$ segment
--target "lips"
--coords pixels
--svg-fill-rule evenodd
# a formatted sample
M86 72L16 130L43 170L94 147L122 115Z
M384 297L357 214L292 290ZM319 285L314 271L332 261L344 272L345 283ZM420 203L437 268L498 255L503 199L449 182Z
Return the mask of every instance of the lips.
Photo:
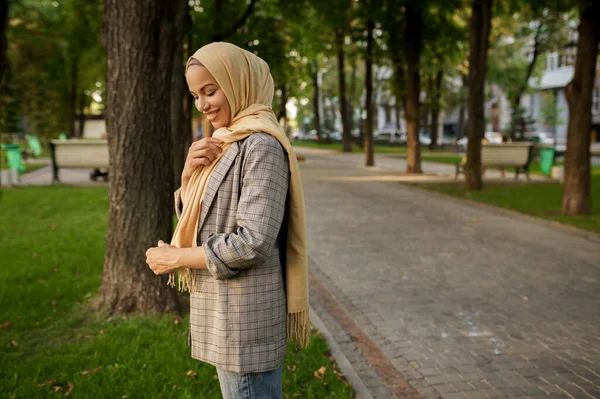
M219 111L218 110L213 112L207 113L205 113L207 120L212 122L217 116Z

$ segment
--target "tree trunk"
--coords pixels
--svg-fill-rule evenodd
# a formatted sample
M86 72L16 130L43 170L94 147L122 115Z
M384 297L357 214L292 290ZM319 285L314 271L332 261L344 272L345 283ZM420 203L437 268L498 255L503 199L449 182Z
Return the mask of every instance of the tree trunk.
M174 187L180 187L181 183L181 176L184 166L188 147L186 144L185 136L190 134L190 129L185 129L184 101L185 95L189 96L185 79L185 63L183 51L183 47L188 9L188 0L177 0L173 1L175 24L174 23L175 37L172 44L174 51L173 63L170 92L171 142L172 140L173 161Z
M469 74L468 83L469 87L468 106L468 121L467 125L468 133L467 160L465 167L466 189L471 190L482 190L483 186L481 171L481 142L483 138L485 126L484 115L484 90L487 65L487 56L489 44L489 36L491 25L492 4L493 0L474 0L471 19L469 25L470 34Z
M541 21L537 29L534 39L534 44L532 58L527 69L525 78L514 97L511 106L512 110L511 135L512 140L517 139L517 128L524 125L523 117L522 113L518 111L521 106L521 99L526 89L527 89L529 80L533 72L537 58L538 58L540 50L540 45L542 26L543 26ZM519 135L522 136L524 132L522 130Z
M5 1L0 1L0 82L4 81L3 80L3 76L6 66L6 56L7 48L6 31L8 18L9 2L8 0L3 0Z
M350 96L347 96L348 112L347 114L348 116L351 134L356 127L354 117L354 102L356 90L357 74L357 64L356 57L353 57L352 62L352 68L350 82Z
M84 134L84 129L86 120L85 109L85 103L86 97L84 93L80 93L79 96L79 107L78 122L77 137L79 138L83 138Z
M374 24L373 17L369 15L369 19L367 23L367 44L365 61L366 71L365 82L366 80L366 96L365 105L367 116L365 123L364 145L365 155L365 166L374 166L374 153L373 130L373 108L372 104L373 90L372 72L373 56L373 45L374 40L373 36Z
M71 58L70 79L70 84L68 98L67 133L67 137L72 138L77 138L76 132L75 125L77 119L76 114L77 107L78 79L78 58L75 54L71 54L72 60ZM78 53L78 50L73 51Z
M567 215L582 214L590 214L591 210L590 150L591 113L592 93L596 71L596 65L600 35L600 3L596 1L591 1L580 7L580 23L578 29L577 53L573 80L568 84L565 90L569 108L569 115L567 145L564 164L565 168L564 189L562 203L562 212Z
M343 128L342 136L343 146L343 152L352 152L350 125L348 119L346 84L345 77L345 65L344 42L344 30L343 26L336 29L336 41L337 51L338 71L338 75L340 106L340 110ZM342 21L342 26L346 22Z
M405 104L405 114L407 125L407 173L422 173L419 133L419 113L420 81L419 66L422 41L422 11L421 7L416 0L411 0L406 5L405 11L406 29L407 90L407 96Z
M459 111L459 117L457 129L457 140L461 139L461 138L465 137L466 128L465 117L466 96L466 92L468 89L468 81L467 76L461 73L462 79L462 86L460 90L459 101L460 106Z
M195 108L193 97L191 96L186 83L182 88L181 95L183 99L183 133L182 131L183 139L183 146L187 157L187 150L191 145L194 139L195 133L193 133L192 122L193 109ZM193 45L193 40L192 21L188 11L185 14L185 36L187 44L185 49L186 51L184 59L188 59L197 50Z
M153 0L142 0L134 2L122 2L115 0L104 0L104 39L107 65L106 74L107 92L106 115L110 160L109 215L103 278L100 294L100 305L115 313L139 311L146 312L161 312L179 309L176 290L167 286L167 276L155 276L145 262L145 251L161 240L167 241L171 238L173 218L173 167L169 107L165 106L164 99L169 98L173 59L174 19L172 3Z
M277 118L277 119L280 123L283 118L284 122L284 124L287 117L287 110L286 106L288 99L288 97L286 85L282 85L280 88L282 94L281 95L281 102L280 107Z
M319 77L319 68L316 58L313 62L312 73L311 72L313 83L313 102L314 126L316 134L320 139L321 136L321 119L319 103L320 96Z
M429 147L432 151L437 148L439 123L440 103L442 81L443 79L443 73L442 69L439 69L436 74L431 107L431 129L430 133L431 143Z

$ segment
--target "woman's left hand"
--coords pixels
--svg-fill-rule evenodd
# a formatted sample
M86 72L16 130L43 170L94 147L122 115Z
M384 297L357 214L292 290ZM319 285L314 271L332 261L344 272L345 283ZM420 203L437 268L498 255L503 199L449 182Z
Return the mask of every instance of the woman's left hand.
M179 248L166 244L161 239L158 243L158 247L153 247L147 250L146 255L146 262L154 273L157 275L169 273L177 269L178 267L178 254Z

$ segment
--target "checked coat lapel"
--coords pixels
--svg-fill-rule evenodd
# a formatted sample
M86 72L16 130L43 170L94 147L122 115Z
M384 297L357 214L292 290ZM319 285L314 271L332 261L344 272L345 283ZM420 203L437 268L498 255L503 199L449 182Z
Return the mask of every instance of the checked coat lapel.
M206 217L218 190L222 182L235 160L239 151L239 146L238 142L233 142L222 156L210 177L207 183L202 203L198 226L199 230L203 227Z

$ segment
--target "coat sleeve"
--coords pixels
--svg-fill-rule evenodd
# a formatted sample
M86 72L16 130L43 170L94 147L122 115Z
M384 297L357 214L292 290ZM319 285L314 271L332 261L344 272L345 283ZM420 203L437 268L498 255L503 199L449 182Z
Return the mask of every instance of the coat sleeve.
M243 175L241 192L236 215L238 229L233 233L211 234L203 244L206 256L207 268L215 279L226 279L238 274L239 270L262 264L270 255L276 244L283 220L286 204L289 182L289 165L286 152L275 138L269 136L249 145L243 165Z

